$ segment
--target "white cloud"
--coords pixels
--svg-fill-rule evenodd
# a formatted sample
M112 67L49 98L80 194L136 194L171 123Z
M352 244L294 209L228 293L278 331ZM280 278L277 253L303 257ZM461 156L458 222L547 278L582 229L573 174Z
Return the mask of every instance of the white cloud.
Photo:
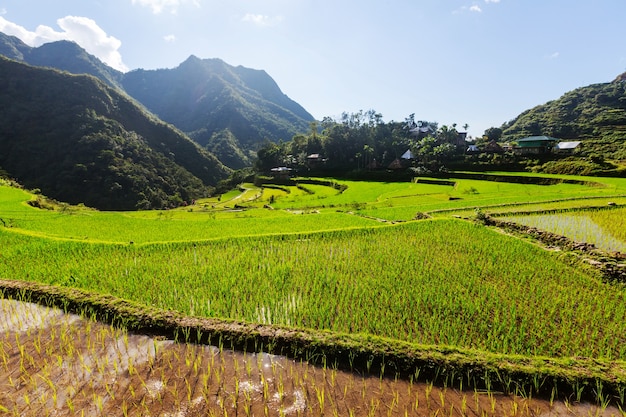
M38 26L34 32L0 17L0 30L6 34L16 36L29 46L37 47L45 43L62 40L74 41L88 52L97 57L111 67L121 71L127 71L128 67L124 64L120 53L121 41L114 37L108 35L104 30L100 28L94 20L85 17L67 16L56 21L62 31L56 31L51 27L43 25Z
M483 10L479 4L477 4L474 0L474 4L470 6L463 6L455 10L453 13L454 14L466 13L467 12L481 13L484 11ZM501 0L484 0L484 2L488 4L491 3L495 4L496 3L500 3Z
M141 6L151 8L154 14L159 14L165 11L168 11L173 14L177 13L179 7L185 4L192 4L197 7L200 7L200 0L131 0L133 5L137 4Z
M176 40L176 36L172 34L171 34L163 37L164 40L169 43L177 41Z
M452 14L463 14L468 12L481 13L482 11L481 7L479 5L475 4L471 6L462 6L452 12Z
M551 54L547 57L550 59L557 59L560 55L560 53L559 52L555 52Z
M270 26L274 26L279 23L283 20L283 16L278 16L272 17L265 15L247 13L242 19L242 21L252 23L258 26L266 27Z

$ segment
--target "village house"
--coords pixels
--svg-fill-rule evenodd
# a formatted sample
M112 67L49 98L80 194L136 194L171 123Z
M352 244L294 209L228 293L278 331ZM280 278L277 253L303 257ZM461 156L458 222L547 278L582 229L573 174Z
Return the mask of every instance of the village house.
M309 154L306 158L306 164L308 168L313 169L318 167L323 164L327 160L323 158L321 154L317 153L312 153L314 154Z
M581 141L563 141L565 142L560 142L556 144L554 151L559 154L562 154L569 155L573 154L581 148Z
M538 155L549 154L559 140L558 139L546 136L532 136L517 140L517 145L513 149L516 154L521 155Z
M282 166L278 167L275 167L270 170L272 174L275 178L286 178L290 177L293 171L293 169L288 167Z

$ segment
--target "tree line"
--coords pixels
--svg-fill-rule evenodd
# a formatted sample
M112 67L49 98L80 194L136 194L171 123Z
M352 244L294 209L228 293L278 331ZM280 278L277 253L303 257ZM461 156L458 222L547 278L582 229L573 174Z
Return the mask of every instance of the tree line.
M286 167L299 171L303 171L322 168L326 171L344 171L382 168L386 168L395 163L408 160L407 150L411 153L412 159L417 166L430 171L437 171L445 167L445 162L457 158L463 158L466 149L465 134L459 131L456 124L439 126L436 122L415 119L415 115L411 114L402 121L385 122L382 115L374 110L360 111L353 113L344 112L338 119L326 117L320 122L311 122L308 133L295 135L291 141L275 143L267 142L258 150L255 168L259 172L267 172L276 167ZM463 125L464 130L469 126Z

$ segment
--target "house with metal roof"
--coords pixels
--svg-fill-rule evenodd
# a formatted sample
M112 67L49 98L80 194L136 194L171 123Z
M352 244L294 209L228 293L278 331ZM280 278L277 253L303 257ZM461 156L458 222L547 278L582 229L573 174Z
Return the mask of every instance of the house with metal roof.
M552 152L552 150L559 141L559 139L551 137L545 136L532 136L517 140L517 146L514 147L514 152L518 154L525 155L538 155L550 153Z
M291 168L283 166L281 166L277 167L271 168L272 175L277 178L286 178L290 176L293 172L294 170Z
M564 141L556 144L555 148L555 152L562 154L571 154L573 153L581 147L581 141Z

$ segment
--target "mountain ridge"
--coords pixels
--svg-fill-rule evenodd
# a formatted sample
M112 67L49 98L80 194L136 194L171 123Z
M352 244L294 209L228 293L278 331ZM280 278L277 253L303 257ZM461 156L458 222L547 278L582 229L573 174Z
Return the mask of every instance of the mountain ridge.
M34 66L48 67L76 74L88 74L96 77L113 87L121 88L119 83L124 74L110 67L94 56L88 53L84 49L74 42L64 40L46 43L38 47L30 47L18 38L0 32L0 55Z
M217 58L201 59L192 55L175 68L152 70L137 69L126 74L122 83L125 90L163 120L176 126L186 133L199 144L214 152L221 159L225 156L215 151L216 137L229 133L236 142L230 144L232 150L248 156L238 163L234 161L232 168L240 168L250 164L259 145L266 140L274 141L289 140L296 134L307 130L313 118L303 107L286 96L271 77L264 70L254 70L240 66L234 67Z
M210 194L213 187L231 172L211 154L197 145L181 132L147 113L125 94L90 75L75 75L54 69L37 67L0 57L0 104L5 110L0 115L0 167L24 186L39 189L49 197L73 204L82 203L99 209L118 210L161 208L172 207Z
M31 65L50 67L76 74L85 73L95 76L111 86L122 90L164 121L174 125L203 147L212 152L221 160L227 161L229 166L236 169L251 165L257 149L266 141L276 142L289 140L296 134L306 131L314 118L305 109L282 92L277 84L265 71L230 65L218 58L201 59L193 54L175 68L150 70L138 69L123 73L108 66L75 43L68 41L56 41L32 48L17 38L0 33L0 54Z

